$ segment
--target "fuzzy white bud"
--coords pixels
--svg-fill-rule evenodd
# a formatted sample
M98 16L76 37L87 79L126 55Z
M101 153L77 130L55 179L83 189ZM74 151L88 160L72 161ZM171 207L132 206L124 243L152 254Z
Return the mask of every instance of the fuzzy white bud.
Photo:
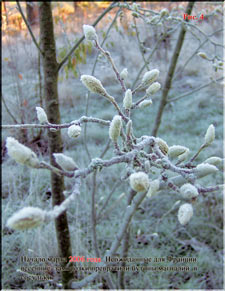
M150 184L149 179L147 174L143 172L138 172L130 175L130 185L133 190L137 192L141 192L149 190L148 189Z
M222 159L218 157L211 157L207 159L203 162L205 163L212 164L210 165L218 166L222 163Z
M129 120L126 126L126 135L129 136L132 134L132 120Z
M216 173L214 172L218 171L217 167L216 167L213 165L206 163L201 163L203 164L199 164L195 169L196 172L197 170L197 172L201 177L211 174Z
M48 123L48 119L46 114L43 108L39 107L36 107L37 115L37 117L39 121L41 124L44 123Z
M23 230L37 227L41 225L45 220L45 218L46 212L36 207L26 207L13 214L13 216L8 219L7 224L8 227L17 230Z
M122 120L121 116L117 115L116 114L110 124L109 131L109 136L112 141L116 142L118 138L120 135L122 124Z
M189 155L190 151L188 148L184 153L178 156L178 158L179 162L183 162L183 161L187 160L187 159Z
M69 137L74 138L76 138L80 135L81 131L81 127L78 125L71 125L68 129L68 133Z
M155 94L161 87L161 84L157 82L154 82L153 84L149 86L146 90L146 94L149 95L147 96Z
M78 168L76 164L72 158L65 155L61 153L54 153L53 155L57 164L64 170L67 171L73 171Z
M105 97L108 95L105 89L100 81L94 77L89 75L82 75L81 77L81 81L83 84L90 92L95 93L101 95Z
M186 203L182 205L181 205L178 211L178 219L180 223L180 224L185 225L189 222L193 215L193 208L191 204L187 203Z
M158 69L154 69L145 73L142 79L141 85L144 87L151 85L158 77L159 75L159 71Z
M162 17L170 15L169 14L169 12L167 8L162 9L160 12L160 16Z
M97 40L97 35L94 27L89 25L83 25L83 30L86 40L92 41L93 40Z
M152 100L151 99L149 100L145 100L140 103L139 103L138 107L142 109L143 108L150 106L152 104Z
M174 158L184 153L189 149L183 146L178 145L174 145L170 147L169 148L168 154L170 158Z
M183 198L187 199L191 199L197 197L199 193L198 192L197 188L191 184L189 183L187 183L183 185L182 186L180 189L181 194Z
M149 187L148 194L147 192L147 197L149 197L149 198L155 195L159 189L160 185L160 181L157 179L152 181L151 180Z
M8 155L18 163L26 165L33 168L38 167L39 163L39 161L35 153L29 148L25 146L20 143L15 139L11 137L8 137L6 141L6 145L8 153Z
M205 136L205 144L208 145L209 145L214 141L215 137L215 128L213 124L211 124L208 128L206 133Z
M169 148L166 142L160 138L156 138L155 140L158 145L161 152L165 155L169 154L168 153Z
M132 106L132 92L129 88L128 90L126 90L124 99L123 100L123 105L125 109L130 109Z
M128 72L127 68L125 68L121 71L120 76L122 80L126 80L128 76Z

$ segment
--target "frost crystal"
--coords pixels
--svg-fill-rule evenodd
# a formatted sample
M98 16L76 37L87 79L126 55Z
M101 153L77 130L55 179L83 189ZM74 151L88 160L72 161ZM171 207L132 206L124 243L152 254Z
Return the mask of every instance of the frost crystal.
M74 138L76 138L80 135L81 131L81 127L77 125L71 125L68 129L68 133L69 137Z
M111 122L109 129L109 136L112 141L116 142L120 134L121 129L122 125L122 120L121 116L117 115L116 115Z
M82 75L81 78L81 80L83 84L90 92L100 94L98 95L103 95L104 97L108 94L107 93L100 81L94 77L89 75Z
M37 117L39 121L41 124L44 123L48 123L48 119L46 114L43 108L39 107L36 107L37 115Z
M148 189L150 184L149 179L147 174L143 172L138 172L130 175L130 185L133 190L137 192L141 192L149 190Z
M8 137L6 141L6 145L8 153L8 155L18 163L26 165L33 168L37 167L39 165L39 161L35 153L29 148L25 146L20 143L15 139L12 137Z
M185 225L189 222L193 215L193 208L191 204L187 203L186 203L182 205L181 205L178 211L178 219L180 223L180 224Z
M18 230L23 230L40 226L44 221L45 219L45 211L41 210L40 208L32 207L26 207L13 214L13 216L9 218L7 222L7 226L13 229Z
M89 25L83 25L83 30L86 40L90 40L91 41L93 40L97 40L97 35L94 27Z
M130 109L132 106L132 92L129 88L128 90L126 90L124 99L123 100L123 105L125 109Z
M77 168L78 168L76 164L72 158L65 155L61 153L54 153L53 155L57 164L64 170L67 171L73 171Z
M206 133L205 136L205 144L208 145L209 145L214 141L215 137L215 128L213 124L211 124L208 128Z
M183 185L180 189L181 195L182 193L183 198L187 199L191 199L198 196L198 191L196 187L189 183L187 183Z

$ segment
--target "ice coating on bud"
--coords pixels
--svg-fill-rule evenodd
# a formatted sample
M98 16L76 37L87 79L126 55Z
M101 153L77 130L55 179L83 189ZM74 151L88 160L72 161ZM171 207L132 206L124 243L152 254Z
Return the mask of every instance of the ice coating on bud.
M26 165L33 168L38 167L39 163L39 161L35 153L29 148L25 146L20 143L15 139L12 137L8 137L6 141L6 145L8 153L8 155L18 163Z
M132 106L132 92L129 88L128 90L126 90L124 99L123 100L123 105L125 109L130 109Z
M152 104L152 100L151 99L149 100L145 100L140 103L139 103L138 107L140 108L144 108L150 106Z
M159 70L158 69L154 69L145 73L142 79L142 83L141 81L142 86L149 86L151 84L158 78L159 74Z
M203 52L199 52L198 55L199 56L204 59L207 59L207 55Z
M23 230L37 227L41 225L45 220L45 218L46 212L36 207L26 207L13 214L13 216L8 219L7 224L8 227L17 230Z
M141 192L149 190L148 189L150 184L149 179L147 174L143 172L138 172L130 175L130 185L133 190L137 192Z
M156 140L155 140L158 145L161 152L165 155L169 154L168 153L169 148L166 142L160 138L156 138Z
M144 164L145 171L148 173L148 171L149 173L151 168L149 160L146 160Z
M168 154L170 158L173 158L178 156L184 153L189 149L183 146L178 145L174 145L170 147L169 148Z
M195 169L196 172L197 170L197 172L201 177L211 174L216 173L214 172L218 171L217 167L216 167L213 165L206 163L201 163L203 164L199 164Z
M149 197L149 198L155 195L159 189L160 183L161 182L157 179L152 181L151 180L149 187L148 194L147 192L147 197Z
M83 25L83 30L86 40L90 40L91 41L93 40L97 40L97 35L94 27L89 25Z
M117 115L116 114L110 124L109 131L109 136L112 141L116 142L118 138L120 135L122 124L122 120L121 116Z
M128 76L128 72L127 68L125 68L121 71L120 76L122 79L122 80L126 80Z
M205 163L212 164L210 165L218 166L222 163L222 159L218 157L211 157L207 159L203 162Z
M169 15L169 12L167 8L165 8L160 11L160 16L163 17Z
M214 141L215 137L215 128L213 124L211 124L208 128L206 133L205 136L205 144L208 145L209 145Z
M72 158L65 155L61 153L54 153L53 155L57 164L64 170L67 171L73 171L78 168L76 164Z
M99 80L92 76L88 75L82 75L81 77L81 81L83 84L90 92L100 94L98 95L103 95L104 97L108 94L107 93L102 84Z
M68 129L68 133L69 137L74 138L76 138L80 135L81 131L81 127L78 125L71 125Z
M182 205L181 205L178 211L178 219L180 223L180 224L185 225L189 222L193 215L193 208L191 204L187 203L186 203Z
M191 184L189 183L187 183L183 185L180 189L181 194L183 198L187 199L191 199L197 197L199 193L198 192L197 188Z
M48 119L46 114L43 108L39 107L36 107L37 115L37 117L39 121L41 124L44 123L48 123Z
M154 82L153 84L149 86L146 90L146 94L148 95L152 95L156 93L161 87L161 84L157 82Z

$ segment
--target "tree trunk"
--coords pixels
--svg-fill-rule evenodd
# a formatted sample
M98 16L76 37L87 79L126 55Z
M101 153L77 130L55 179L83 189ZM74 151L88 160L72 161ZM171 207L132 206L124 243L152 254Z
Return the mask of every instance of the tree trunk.
M40 20L40 33L42 48L44 54L43 58L44 74L44 96L47 115L50 123L60 124L60 118L58 94L57 82L58 76L58 64L56 58L56 51L54 35L52 11L51 10L51 2L41 2L39 10ZM65 268L65 267L69 260L69 256L72 256L69 228L68 225L66 212L65 212L55 220L55 224L57 236L59 256L67 259L67 261L62 263L61 267ZM64 181L63 177L60 177L53 173L51 173L51 186L53 206L61 204L65 198L63 194L64 186ZM62 152L63 146L60 131L53 132L49 130L48 133L48 139L50 154L50 158L51 164L57 167L52 154L55 153ZM73 272L71 269L67 271L62 271L62 281L64 289L70 289L69 282L74 276Z
M153 136L156 136L161 122L163 112L165 107L167 103L167 98L169 91L171 87L173 77L176 67L177 61L181 51L186 31L184 27L183 25L179 34L175 49L173 55L169 68L166 79L162 94L162 96L159 108L157 114L155 122L152 133ZM186 9L186 14L191 15L191 12L195 2L189 2Z

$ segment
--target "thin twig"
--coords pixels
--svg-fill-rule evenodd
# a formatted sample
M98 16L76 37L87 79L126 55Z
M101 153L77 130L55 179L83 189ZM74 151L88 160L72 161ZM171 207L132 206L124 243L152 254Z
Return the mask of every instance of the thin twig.
M10 111L7 105L3 96L2 94L2 101L4 105L6 110L11 118L13 119L14 123L18 124L17 120L15 118L11 112Z
M85 38L83 35L71 49L65 57L59 64L57 70L59 71L64 64L68 59L73 52L75 51ZM117 2L113 1L115 2L112 2L110 6L100 15L92 25L93 26L95 27L106 14L115 7L115 3Z
M34 43L41 54L43 57L44 53L41 49L37 42L35 37L30 27L29 23L28 23L24 14L20 5L19 1L15 1L17 2L18 9L26 25L31 36Z

